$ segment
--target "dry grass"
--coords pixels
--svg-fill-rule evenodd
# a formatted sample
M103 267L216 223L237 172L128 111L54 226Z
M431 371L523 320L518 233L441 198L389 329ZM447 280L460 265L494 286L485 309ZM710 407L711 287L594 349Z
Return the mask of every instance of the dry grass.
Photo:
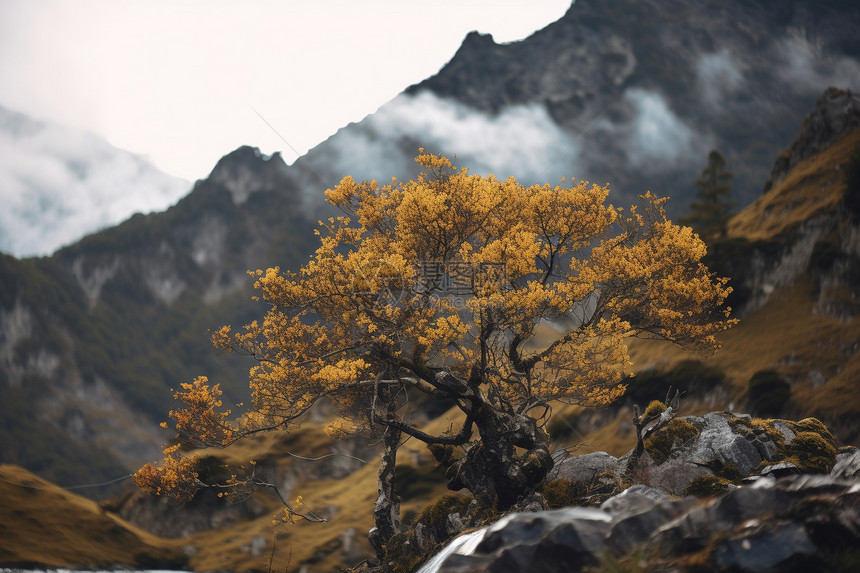
M64 490L17 466L0 465L0 560L0 564L39 564L57 567L69 566L106 567L117 565L135 566L141 564L141 557L147 556L143 564L176 562L182 554L180 544L176 541L159 538L140 530L111 513L103 511L95 502Z
M819 213L832 210L841 199L845 187L842 168L849 160L853 151L860 145L860 128L840 137L830 148L804 160L788 173L786 178L733 218L729 224L729 236L734 237L744 237L750 240L770 239Z
M366 457L367 464L345 478L338 480L302 480L293 489L290 498L301 495L304 503L315 513L328 519L327 523L311 523L299 520L295 523L273 525L283 514L280 504L273 496L261 491L257 499L270 508L270 512L260 518L217 530L197 533L184 542L196 548L196 553L191 557L190 566L196 570L230 570L235 571L268 570L270 557L273 571L283 571L289 563L291 572L306 564L313 571L330 571L351 567L373 554L366 534L373 525L372 514L377 495L378 456ZM321 423L307 423L288 435L271 434L235 444L226 450L209 452L235 464L244 463L251 459L262 460L272 457L281 460L280 466L282 470L297 462L285 452L315 458L332 452L333 441L326 436ZM408 464L425 473L432 469L431 456L423 444L408 441L399 451L398 466ZM440 476L438 486L401 504L401 516L417 511L447 490ZM457 412L452 411L430 423L424 431L441 433L453 426L456 433L459 429ZM349 555L344 555L342 544L344 532L354 529L353 548ZM266 542L266 548L255 557L249 550L254 537L262 537ZM416 449L418 465L413 464L410 445ZM273 540L275 544L274 558L271 553Z

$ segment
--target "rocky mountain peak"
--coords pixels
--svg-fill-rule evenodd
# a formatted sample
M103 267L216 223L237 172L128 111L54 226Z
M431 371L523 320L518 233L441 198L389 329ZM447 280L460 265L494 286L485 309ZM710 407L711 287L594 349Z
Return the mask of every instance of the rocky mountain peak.
M821 96L812 112L806 118L800 132L789 148L780 155L775 162L766 191L783 180L791 169L805 159L829 147L838 137L860 125L860 94L853 91L830 87Z
M288 168L278 151L269 156L265 155L256 147L242 146L220 159L209 175L208 181L225 188L231 193L234 204L239 205L245 202L251 193L259 191L275 191L282 188L286 185Z

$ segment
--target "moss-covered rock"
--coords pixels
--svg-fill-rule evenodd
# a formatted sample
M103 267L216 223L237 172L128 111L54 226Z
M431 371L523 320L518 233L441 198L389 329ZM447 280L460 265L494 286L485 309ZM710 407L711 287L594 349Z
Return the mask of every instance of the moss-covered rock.
M687 443L696 438L699 434L699 430L687 420L676 418L652 434L644 441L644 447L655 463L660 464L664 463L670 456L673 448L680 446Z
M792 462L805 472L818 473L829 473L835 464L837 451L834 446L818 433L814 432L799 432L788 448L790 454L787 460Z

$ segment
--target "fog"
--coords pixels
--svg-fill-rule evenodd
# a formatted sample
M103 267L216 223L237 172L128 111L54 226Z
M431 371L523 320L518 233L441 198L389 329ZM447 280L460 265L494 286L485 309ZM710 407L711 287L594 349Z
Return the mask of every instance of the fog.
M4 206L0 213L0 250L19 257L49 254L89 233L120 222L136 212L161 211L174 203L191 188L187 181L167 175L154 168L145 158L115 148L101 138L88 133L34 120L23 115L0 108L0 200Z

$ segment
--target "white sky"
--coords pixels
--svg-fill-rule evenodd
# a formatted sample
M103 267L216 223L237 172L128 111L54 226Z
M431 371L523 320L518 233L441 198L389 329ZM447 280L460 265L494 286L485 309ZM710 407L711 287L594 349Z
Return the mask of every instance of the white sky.
M242 0L0 0L0 105L37 117L88 129L121 148L146 155L163 171L191 180L205 177L220 157L242 144L257 146L265 153L281 150L287 163L297 158L290 146L302 154L349 122L361 120L408 86L434 74L451 58L469 30L492 33L497 43L519 40L563 16L571 0L437 0L429 3L410 0ZM286 145L254 111L266 119L290 145Z

